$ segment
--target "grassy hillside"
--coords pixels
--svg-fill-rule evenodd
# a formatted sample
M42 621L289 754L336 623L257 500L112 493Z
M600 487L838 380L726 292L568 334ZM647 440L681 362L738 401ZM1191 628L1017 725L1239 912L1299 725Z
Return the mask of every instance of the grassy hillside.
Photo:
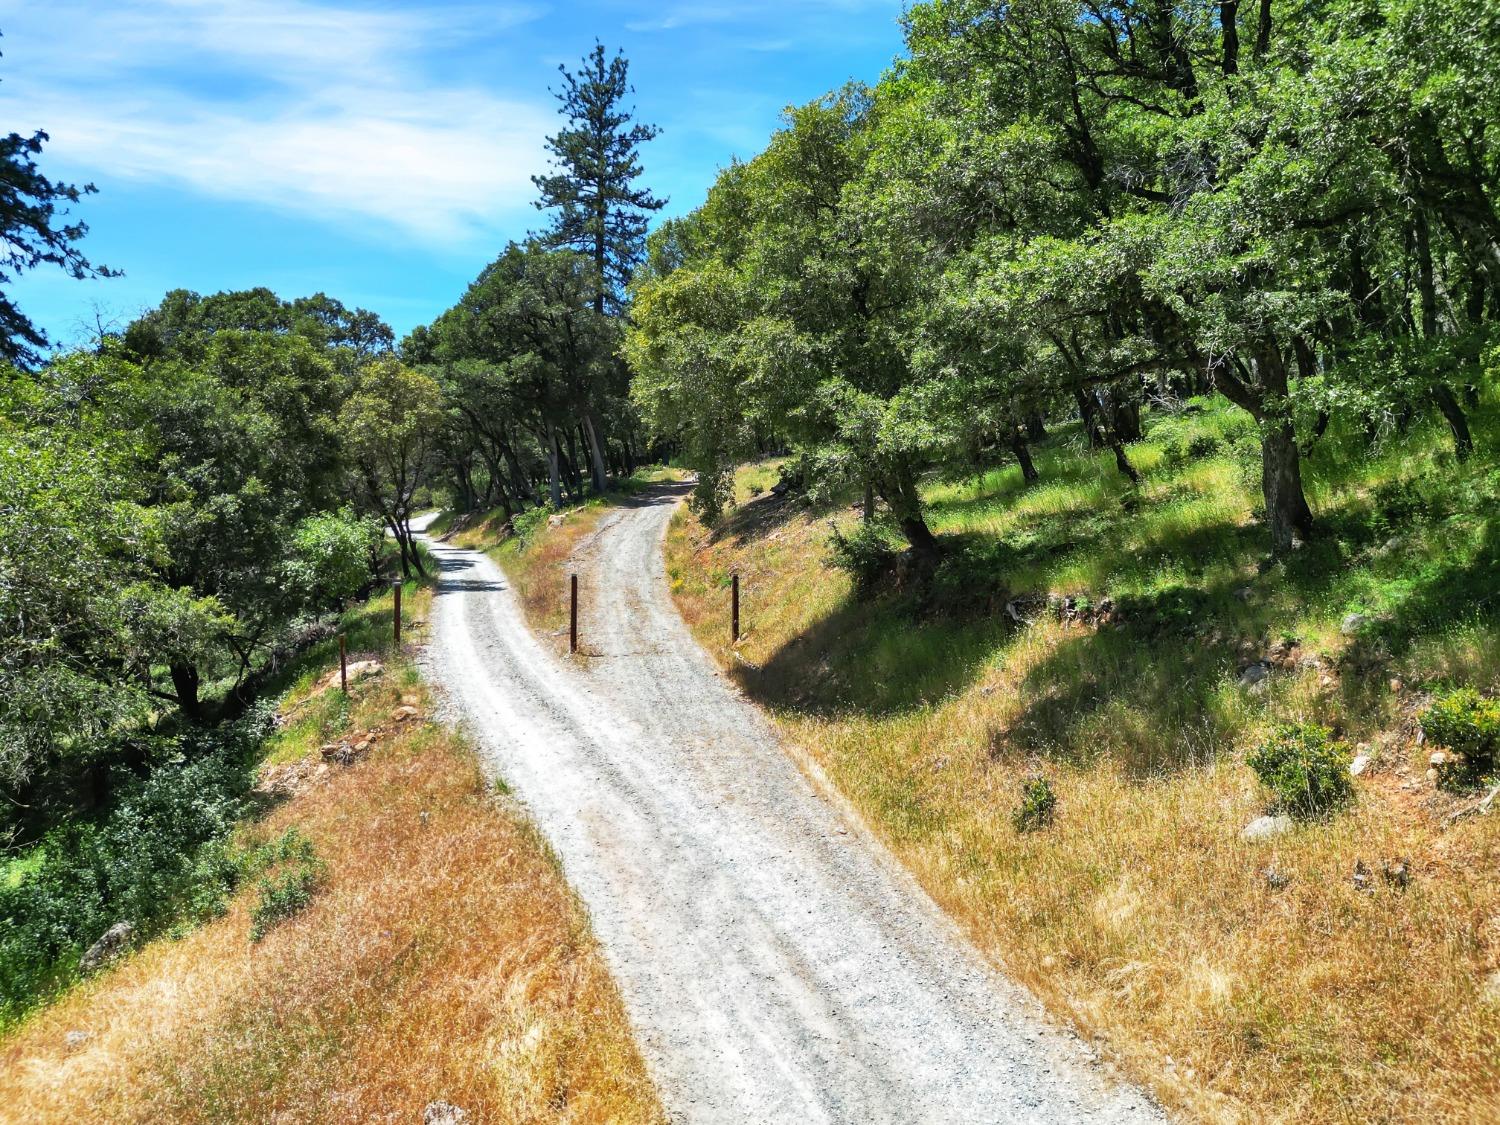
M576 900L533 827L484 778L475 759L450 730L428 719L429 702L408 651L390 651L388 594L345 618L353 660L383 660L380 671L355 681L347 701L336 686L336 646L326 642L295 667L259 780L260 815L242 825L232 852L252 869L220 918L187 933L158 940L34 1014L0 1040L0 1120L344 1121L418 1120L426 1104L443 1098L483 1121L652 1122L662 1117L617 995ZM419 642L431 595L408 590L408 638ZM350 765L326 761L320 747L365 743L374 746Z
M1474 814L1476 795L1435 786L1416 722L1432 692L1455 684L1500 689L1500 477L1495 409L1477 411L1478 454L1457 466L1444 433L1427 426L1369 452L1358 435L1329 435L1306 466L1320 533L1282 565L1265 559L1255 438L1235 413L1205 401L1155 418L1129 454L1145 478L1136 488L1065 428L1036 450L1042 481L1026 488L1016 467L925 486L930 521L954 549L931 587L855 597L849 576L828 563L830 525L852 528L858 508L815 509L770 495L774 464L740 470L737 509L712 531L683 510L668 533L668 573L691 628L796 745L812 755L980 946L1175 1105L1208 1119L1253 1121L1494 1120L1500 1116L1500 817ZM1281 721L1328 725L1343 756L1370 755L1349 806L1257 843L1239 835L1271 802L1244 759ZM1039 775L1057 798L1051 826L1021 833L1012 822L1026 784ZM742 575L745 637L730 646L728 583Z

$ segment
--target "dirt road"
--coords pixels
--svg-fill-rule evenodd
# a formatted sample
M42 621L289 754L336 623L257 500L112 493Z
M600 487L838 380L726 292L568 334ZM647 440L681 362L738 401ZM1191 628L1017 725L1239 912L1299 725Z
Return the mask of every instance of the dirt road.
M990 971L910 879L854 819L797 768L757 712L728 686L690 637L669 600L659 546L680 488L661 487L608 516L575 559L585 597L581 628L587 657L558 658L532 635L500 569L482 555L434 544L441 571L429 656L430 672L484 753L530 808L586 902L671 1118L692 1123L850 1123L1150 1122L1162 1116L1140 1092L1107 1077L1074 1038L1045 1025L1034 1001Z

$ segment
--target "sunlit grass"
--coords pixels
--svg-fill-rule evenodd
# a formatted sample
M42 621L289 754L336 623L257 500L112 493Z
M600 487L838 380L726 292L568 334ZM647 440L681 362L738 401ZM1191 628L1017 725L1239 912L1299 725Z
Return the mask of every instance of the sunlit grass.
M663 1118L620 1003L584 916L545 845L520 810L502 802L470 752L450 730L426 720L395 722L395 708L411 704L425 717L431 706L409 651L396 653L389 642L390 594L343 619L354 653L386 662L383 674L354 682L346 699L336 686L336 642L288 670L287 723L271 744L273 764L309 760L315 766L304 789L244 829L245 842L274 839L291 826L308 836L326 869L309 904L252 945L249 933L254 886L239 893L226 916L176 940L160 940L26 1020L0 1042L0 1119L21 1121L315 1121L420 1120L425 1104L443 1098L470 1111L470 1120L504 1122L659 1122ZM368 759L350 768L321 766L316 749L323 741L375 733L377 746ZM414 585L406 592L407 643L419 643L432 595ZM84 1042L69 1045L69 1031L83 1032Z
M1025 488L1014 465L927 487L930 523L963 547L964 609L932 612L899 596L855 603L847 577L827 565L828 523L858 519L846 506L816 512L749 497L743 481L767 479L765 465L741 471L742 507L711 533L684 511L670 525L666 560L675 598L696 636L775 718L789 743L810 754L980 946L1175 1107L1203 1119L1253 1122L1500 1120L1500 988L1486 984L1500 967L1500 819L1477 817L1443 828L1455 801L1429 783L1414 720L1428 688L1454 682L1500 691L1496 545L1500 492L1493 407L1474 412L1479 451L1467 465L1455 465L1440 427L1426 422L1367 451L1359 435L1330 432L1304 467L1320 532L1284 564L1268 561L1260 510L1257 444L1247 418L1223 404L1198 403L1196 412L1150 418L1147 439L1128 448L1145 479L1135 487L1066 428L1036 452L1042 482ZM1349 811L1256 846L1238 835L1267 801L1242 757L1279 720L1323 722L1376 756ZM1109 628L1041 616L1024 628L1009 619L1003 604L1018 593L1115 602L1121 615ZM1009 821L1025 778L1042 770L1060 798L1053 828L1018 836ZM1291 655L1259 695L1236 684L1240 668L1281 644ZM745 640L730 649L726 575L744 574ZM1404 890L1378 874L1392 860L1408 859L1415 874ZM1373 891L1359 891L1350 877L1358 860L1376 874ZM1349 636L1340 625L1349 613L1366 614L1368 625Z

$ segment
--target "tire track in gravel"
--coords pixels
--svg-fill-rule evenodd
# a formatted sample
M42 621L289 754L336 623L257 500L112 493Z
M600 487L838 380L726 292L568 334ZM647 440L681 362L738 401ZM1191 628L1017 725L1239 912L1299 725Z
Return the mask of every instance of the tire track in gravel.
M579 627L586 656L559 659L527 629L518 600L497 565L481 554L431 543L440 570L427 665L451 712L530 809L588 909L671 1119L690 1123L863 1123L1156 1122L1165 1118L1144 1093L1109 1076L1075 1037L1046 1023L1035 1000L993 972L909 877L836 799L829 799L797 768L761 715L730 688L691 637L671 604L660 554L665 526L684 489L663 485L610 512L574 555L584 599Z

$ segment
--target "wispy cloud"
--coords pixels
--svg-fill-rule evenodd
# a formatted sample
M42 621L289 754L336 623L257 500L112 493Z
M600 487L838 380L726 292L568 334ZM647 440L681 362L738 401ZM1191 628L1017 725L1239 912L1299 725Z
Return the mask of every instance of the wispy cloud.
M453 82L432 68L443 47L481 36L492 36L536 16L536 8L522 5L421 9L359 8L316 0L130 0L104 8L95 0L54 0L46 5L0 0L0 24L8 34L4 96L11 128L37 121L54 136L48 152L93 177L177 183L211 196L369 225L370 221L429 239L459 241L525 209L532 193L529 175L543 166L542 139L557 121L544 96L529 103Z

